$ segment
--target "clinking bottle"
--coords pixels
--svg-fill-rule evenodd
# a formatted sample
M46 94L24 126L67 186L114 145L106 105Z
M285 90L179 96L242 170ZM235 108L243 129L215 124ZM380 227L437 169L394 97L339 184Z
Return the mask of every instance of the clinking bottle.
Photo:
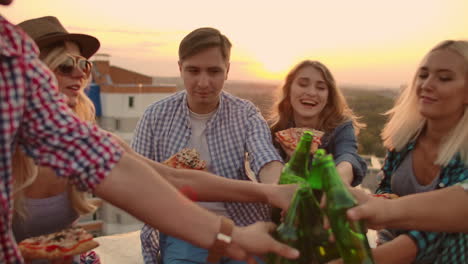
M367 238L364 226L362 221L352 221L348 220L346 213L348 209L356 206L357 202L344 184L336 169L333 159L331 155L325 155L323 158L322 177L323 190L326 196L326 207L325 211L330 223L340 255L344 263L348 264L373 264L374 262L369 244Z

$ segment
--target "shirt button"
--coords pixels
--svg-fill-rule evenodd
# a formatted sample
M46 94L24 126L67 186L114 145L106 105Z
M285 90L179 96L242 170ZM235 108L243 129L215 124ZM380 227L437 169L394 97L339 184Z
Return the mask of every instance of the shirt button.
M440 184L439 182L439 187L443 188L444 186L445 188L445 184L441 182Z

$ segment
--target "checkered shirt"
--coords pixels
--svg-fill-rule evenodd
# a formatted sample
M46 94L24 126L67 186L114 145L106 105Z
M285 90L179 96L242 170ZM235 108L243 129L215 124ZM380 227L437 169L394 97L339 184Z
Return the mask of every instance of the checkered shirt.
M12 233L11 221L12 217L12 156L17 144L41 166L51 166L58 176L70 176L70 180L84 190L94 188L105 176L121 157L121 149L111 141L105 133L101 132L94 125L82 123L71 111L64 101L63 97L59 95L53 75L44 64L39 61L37 48L31 39L0 15L0 168L0 263L23 263Z
M468 263L468 234L458 233L426 232L414 230L410 231L404 231L403 233L409 235L415 242L418 248L418 253L416 259L416 263L432 263L436 264L449 263L457 263L464 264ZM415 147L415 142L411 142L406 148L399 152L395 151L388 152L383 169L384 177L376 193L392 193L391 180L393 174L407 155ZM443 188L468 180L468 169L458 155L450 161L448 165L442 168L439 176L440 182L437 188Z
M220 96L220 104L213 116L207 123L206 134L210 154L212 158L211 165L213 173L227 178L241 180L249 180L246 174L244 166L244 160L245 152L249 153L251 167L256 176L264 165L272 161L283 161L272 144L271 134L268 126L258 110L251 102L238 98L223 91ZM187 105L186 92L182 91L149 106L137 126L132 144L133 148L139 153L149 158L160 162L165 160L186 146L190 140L191 134L189 111ZM245 226L255 222L269 220L270 214L269 207L263 204L255 203L224 203L229 215L237 225ZM156 263L155 257L157 252L154 231L150 226L144 226L141 234L143 253L146 263Z

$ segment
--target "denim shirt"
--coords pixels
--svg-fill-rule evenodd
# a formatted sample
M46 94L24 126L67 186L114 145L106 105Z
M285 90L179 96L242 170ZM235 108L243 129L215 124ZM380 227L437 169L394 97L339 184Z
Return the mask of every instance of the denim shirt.
M415 230L407 231L397 230L396 234L405 234L412 238L417 245L418 251L416 258L415 263L432 263L436 264L449 263L468 263L468 234L461 233L429 232ZM415 142L411 142L400 151L388 151L386 159L383 168L384 176L376 193L393 193L391 183L392 176L406 156L415 146ZM464 163L458 154L449 161L448 165L442 167L439 176L439 183L435 189L443 188L464 182L468 180L468 168Z
M358 146L354 128L352 121L346 121L338 126L330 133L325 134L322 139L322 144L319 146L327 151L327 153L332 153L336 165L344 161L351 163L353 170L353 174L354 176L351 185L355 186L359 185L362 181L367 171L367 164L359 154L358 156L357 150Z

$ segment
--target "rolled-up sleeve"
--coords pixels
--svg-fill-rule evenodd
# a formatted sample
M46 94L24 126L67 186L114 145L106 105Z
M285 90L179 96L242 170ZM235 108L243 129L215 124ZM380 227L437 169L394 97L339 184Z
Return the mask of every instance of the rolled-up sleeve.
M334 140L333 149L329 151L333 154L334 158L337 165L340 163L345 161L351 163L353 170L353 177L352 186L355 186L361 183L366 173L367 169L367 165L360 155L358 155L357 150L358 145L357 142L354 129L352 122L347 122L342 125L336 128L333 136Z
M266 164L270 162L275 161L283 162L281 157L277 151L272 143L271 133L267 123L256 108L252 106L249 112L248 119L247 139L246 140L247 150L249 154L250 161L250 165L258 180L260 180L258 175L260 171Z
M58 93L53 76L44 64L37 60L30 60L26 73L30 83L26 84L33 88L28 89L29 94L25 94L26 98L21 126L19 133L19 143L24 149L39 165L51 167L58 176L69 177L71 182L77 185L79 189L84 190L93 189L112 169L120 159L122 151L119 145L113 141L107 133L99 129L96 125L79 120L66 104L64 98Z

